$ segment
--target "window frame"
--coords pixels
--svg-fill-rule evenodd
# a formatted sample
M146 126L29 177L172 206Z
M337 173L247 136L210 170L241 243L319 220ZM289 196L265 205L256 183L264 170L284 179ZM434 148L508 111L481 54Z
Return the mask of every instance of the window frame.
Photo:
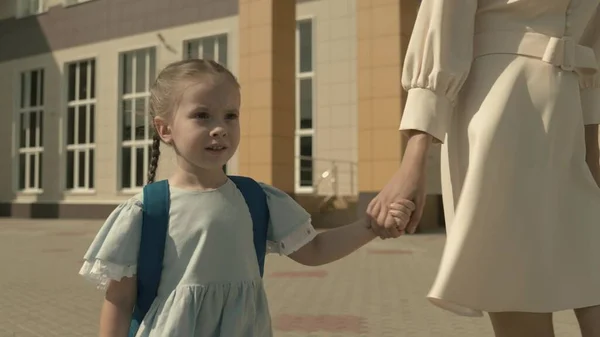
M13 190L21 194L39 194L43 193L43 181L44 167L43 163L44 145L45 110L46 88L46 72L44 67L37 67L35 68L23 69L15 72L15 85L19 94L14 99L14 130L13 145L14 151L13 172L15 172L13 183ZM31 96L31 79L34 72L38 72L38 76L37 89L37 103L34 107L29 104ZM30 125L29 121L32 113L36 113L37 125L34 146L30 146L29 142L30 138ZM26 146L21 147L21 115L27 115L24 119L27 126L25 134L25 140ZM34 179L33 188L30 179L31 174L29 164L32 157L37 158L34 162ZM25 168L21 167L20 156L25 154ZM21 188L21 171L24 169L24 188ZM21 104L24 99L25 105ZM37 114L41 111L41 115Z
M146 175L148 171L151 154L152 136L152 125L149 107L149 103L151 83L156 79L152 77L151 65L149 61L151 60L151 53L154 53L154 67L153 72L155 77L157 76L158 66L158 47L153 45L130 49L118 52L118 70L119 72L117 89L118 105L118 126L117 130L118 134L117 169L117 189L126 194L132 194L139 193L147 182ZM132 102L130 119L131 125L135 125L135 102L140 99L145 99L144 118L144 139L135 139L135 132L132 132L130 140L123 140L123 111L124 103L127 99ZM145 91L136 92L137 68L137 56L132 59L131 84L132 92L123 94L124 72L124 66L123 57L126 55L135 55L141 51L145 51L145 59L146 63L144 76L146 82ZM143 177L141 186L136 186L137 155L131 155L133 151L130 152L130 186L125 188L122 176L123 172L123 157L122 153L124 148L136 149L143 148L144 165L142 171Z
M295 119L294 152L294 184L295 192L305 194L314 193L315 171L314 167L315 131L315 121L316 123L315 112L316 102L315 98L316 94L315 69L316 60L315 55L315 18L311 16L296 19L295 42L296 46L295 51ZM300 31L299 27L301 23L305 23L310 21L311 29L311 71L302 72L300 69ZM311 111L312 115L311 128L301 128L301 115L300 104L301 100L300 93L300 82L305 79L311 79ZM312 152L311 159L312 169L312 178L310 186L302 185L301 178L301 149L300 144L303 137L311 137L311 142Z
M64 62L63 77L64 86L62 92L65 104L63 109L64 115L64 119L63 126L65 131L63 136L64 156L62 159L64 167L64 179L63 188L67 193L74 194L96 194L97 164L97 122L96 124L98 96L98 58L95 56L90 56ZM81 106L87 106L86 115L86 134L86 139L93 133L94 137L94 141L81 144L68 144L69 132L69 108L79 108ZM78 99L81 66L79 64L85 62L87 63L88 75L92 74L91 64L94 61L93 76L88 76L86 88L91 97L91 87L93 82L94 93L93 98ZM74 154L79 152L84 152L84 156L86 171L84 174L84 187L79 187L76 183L78 179L79 169L79 157ZM78 64L76 68L75 83L75 100L69 100L69 89L70 85L69 76L69 67L74 64ZM73 153L73 187L69 189L68 176L68 155L71 150ZM74 138L78 137L79 131L79 127L78 123L79 115L76 109L75 118L73 124L74 128L73 132ZM92 129L90 115L92 105L94 108L94 120ZM93 165L90 165L90 159L92 152L94 157ZM93 171L93 179L90 179L90 167Z
M231 60L230 53L231 49L230 42L230 36L229 32L223 31L211 33L189 38L183 39L182 58L185 59L190 59L189 54L189 48L191 43L198 43L198 56L202 56L202 45L201 41L208 39L215 38L213 54L218 56L220 48L219 47L219 37L224 37L225 41L224 45L226 46L225 63L221 62L223 60L212 58L217 62L221 64L225 67L229 69L230 63L231 65L230 58Z
M33 0L16 0L16 11L15 16L17 19L32 16L39 15L47 12L46 0L38 0L38 6L37 10L29 11L29 6L25 4L30 2Z
M231 45L230 32L226 31L217 31L210 33L192 37L184 39L182 43L182 58L188 60L186 59L191 59L190 55L189 48L191 43L198 43L198 56L202 55L202 40L214 38L215 39L214 44L213 55L218 55L220 50L219 43L219 37L224 37L225 41L224 45L226 46L225 58L225 62L219 58L214 60L230 70L231 63L231 56L230 58ZM226 163L223 168L223 169L226 174L230 174L231 169L230 168L229 163Z

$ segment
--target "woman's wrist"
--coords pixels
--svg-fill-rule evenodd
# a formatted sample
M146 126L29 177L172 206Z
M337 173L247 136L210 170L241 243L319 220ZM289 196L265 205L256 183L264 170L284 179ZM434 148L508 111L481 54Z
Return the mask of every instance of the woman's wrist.
M433 136L430 134L424 131L413 129L415 130L409 130L408 133L408 138L411 139L416 139L429 140L430 142L433 140Z
M428 154L429 148L434 138L429 134L424 132L416 131L411 131L409 137L404 155L403 161L407 161L416 163L425 164Z

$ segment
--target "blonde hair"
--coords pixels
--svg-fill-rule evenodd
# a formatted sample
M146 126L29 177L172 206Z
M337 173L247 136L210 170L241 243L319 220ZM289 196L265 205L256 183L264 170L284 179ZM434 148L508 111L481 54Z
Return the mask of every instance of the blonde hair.
M187 79L197 79L207 75L215 77L222 77L233 81L239 88L239 83L233 74L226 68L220 64L212 60L202 59L189 59L171 63L160 72L150 90L150 115L153 121L155 117L159 117L168 118L176 106L178 94L178 84ZM154 131L150 162L147 179L149 184L155 181L158 162L160 155L160 147L161 139L155 128Z

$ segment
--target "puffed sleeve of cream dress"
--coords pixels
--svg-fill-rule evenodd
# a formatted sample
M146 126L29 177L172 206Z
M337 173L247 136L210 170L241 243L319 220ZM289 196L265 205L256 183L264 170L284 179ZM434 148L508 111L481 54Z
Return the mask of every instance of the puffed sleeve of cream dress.
M417 130L425 132L433 136L436 142L443 142L457 97L469 73L473 57L474 20L478 2L474 0L424 0L421 4L405 59L402 77L402 84L408 95L401 123L400 130Z
M585 125L600 124L600 71L595 74L583 74L580 76L581 98L582 102L583 120ZM599 66L600 64L600 5L596 12L595 18L591 21L581 40L581 44L590 47L594 50Z

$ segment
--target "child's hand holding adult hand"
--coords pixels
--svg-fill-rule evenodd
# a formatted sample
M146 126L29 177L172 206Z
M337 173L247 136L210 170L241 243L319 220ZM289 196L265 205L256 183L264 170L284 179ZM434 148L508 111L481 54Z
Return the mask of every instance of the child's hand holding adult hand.
M380 238L394 238L400 236L405 232L414 233L421 219L423 213L425 202L425 173L427 153L431 139L430 135L423 133L417 133L409 139L404 157L400 168L382 190L370 203L367 209L367 213L371 219L371 228ZM390 205L403 200L409 200L413 202L415 206L414 212L411 213L410 221L404 227L402 221L398 227L396 220L390 213Z
M412 214L416 208L415 204L409 200L401 200L401 201L393 203L389 205L389 216L392 217L395 222L396 229L406 228L409 223L411 219Z

